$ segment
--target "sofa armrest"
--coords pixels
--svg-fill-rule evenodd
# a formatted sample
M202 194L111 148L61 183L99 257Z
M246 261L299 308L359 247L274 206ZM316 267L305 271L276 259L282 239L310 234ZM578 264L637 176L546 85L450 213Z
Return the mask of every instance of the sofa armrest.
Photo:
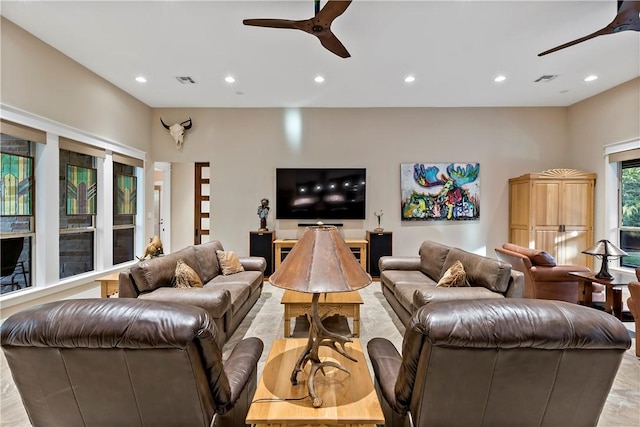
M389 270L420 270L420 257L387 256L384 256L379 258L379 267L380 271Z
M224 363L224 370L227 376L231 392L230 407L234 405L246 386L250 381L252 377L257 375L257 364L262 354L264 346L263 341L256 337L251 337L242 340L235 346L227 360Z
M375 379L384 398L392 409L402 415L406 414L408 407L401 406L397 403L395 389L396 383L402 362L402 357L390 341L384 338L372 338L367 345L367 349L374 373Z
M264 273L266 269L266 262L265 258L261 257L239 257L239 260L245 270L250 271L259 271Z
M525 284L525 280L524 273L512 269L511 272L507 289L504 295L508 298L524 298Z
M119 291L118 298L136 298L140 294L134 284L130 274L129 269L119 272Z
M554 267L534 266L530 270L532 278L536 281L551 282L578 282L579 280L575 277L569 276L569 272L590 272L589 268L581 266L565 265L558 265Z

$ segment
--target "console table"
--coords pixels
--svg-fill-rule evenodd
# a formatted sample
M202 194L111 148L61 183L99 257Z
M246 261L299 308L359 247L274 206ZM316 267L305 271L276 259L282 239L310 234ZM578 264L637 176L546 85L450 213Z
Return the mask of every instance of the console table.
M367 251L368 241L360 239L361 240L345 240L346 244L352 251L364 269L366 270L367 266ZM275 268L277 269L283 260L297 242L297 239L287 239L281 240L279 239L274 241L275 253Z
M101 284L101 298L107 298L112 296L118 293L119 289L119 272L115 272L105 276L94 280Z
M355 339L346 345L346 351L358 361L356 362L346 359L327 346L320 347L320 359L334 359L351 371L351 375L333 368L325 368L325 375L318 371L315 380L315 388L318 394L323 400L323 407L314 408L308 394L306 373L308 369L299 374L300 384L292 385L290 381L290 374L297 360L307 343L307 339L279 339L274 341L270 351L246 418L246 423L262 427L311 426L315 427L328 426L372 427L376 424L384 424L385 420L359 340Z

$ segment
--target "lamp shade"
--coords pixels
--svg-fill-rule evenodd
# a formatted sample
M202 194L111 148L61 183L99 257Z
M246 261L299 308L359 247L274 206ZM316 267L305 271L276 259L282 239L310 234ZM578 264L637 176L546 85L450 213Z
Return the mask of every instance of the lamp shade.
M599 240L595 245L588 249L581 253L596 256L617 257L628 256L628 254L607 240Z
M268 281L274 286L299 292L312 293L348 292L368 286L371 282L371 278L362 267L340 234L335 226L316 226L306 228L302 236Z

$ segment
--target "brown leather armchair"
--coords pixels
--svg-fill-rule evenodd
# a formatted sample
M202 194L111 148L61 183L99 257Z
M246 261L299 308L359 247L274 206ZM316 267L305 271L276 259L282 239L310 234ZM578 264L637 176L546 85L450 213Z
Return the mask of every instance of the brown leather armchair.
M256 367L263 350L263 342L257 338L249 338L239 342L225 362L216 341L217 330L205 309L186 305L133 299L60 300L15 313L3 323L0 330L2 348L31 423L35 426L235 426L245 425L245 417L256 386Z
M620 320L609 314L582 306L556 300L507 299L461 300L432 303L417 310L405 332L401 356L391 342L384 338L374 338L368 342L368 352L375 375L376 388L385 414L385 426L397 427L410 425L424 427L435 426L462 427L474 425L495 426L595 426L602 410L624 354L631 344L628 332Z
M523 273L525 280L525 298L558 300L577 303L578 297L579 281L570 277L568 272L590 272L589 268L583 266L565 265L557 265L555 260L551 255L544 251L532 249L509 243L504 243L501 248L495 248L496 255L499 260L511 264L513 269ZM605 295L605 289L603 285L593 283L592 301L604 301Z
M640 357L640 341L638 338L638 334L640 331L640 282L637 281L629 283L628 288L631 296L627 300L627 304L630 311L634 319L635 325L635 353L637 357ZM640 281L640 269L636 269L636 276Z

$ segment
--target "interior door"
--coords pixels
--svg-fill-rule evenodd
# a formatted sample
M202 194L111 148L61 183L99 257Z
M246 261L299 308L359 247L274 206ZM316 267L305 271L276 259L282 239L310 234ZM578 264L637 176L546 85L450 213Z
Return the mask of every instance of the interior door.
M208 161L207 163L195 163L195 198L194 221L194 244L207 243L210 239L210 169Z

